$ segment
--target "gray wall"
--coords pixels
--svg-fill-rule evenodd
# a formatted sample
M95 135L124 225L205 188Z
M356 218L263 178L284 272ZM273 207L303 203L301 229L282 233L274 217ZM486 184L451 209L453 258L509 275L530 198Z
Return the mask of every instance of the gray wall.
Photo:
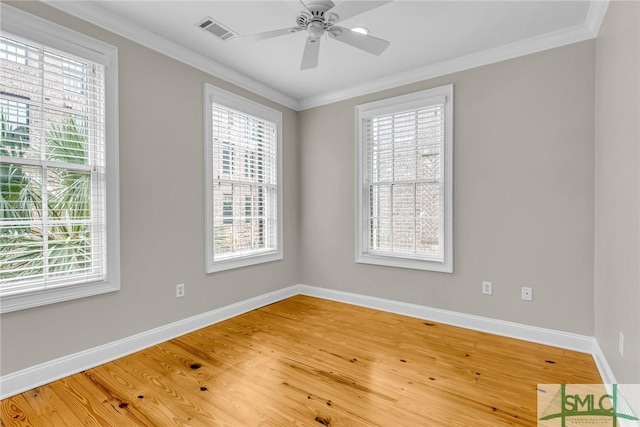
M640 156L640 3L613 1L609 7L597 41L596 68L596 146L595 251L595 335L619 383L640 383ZM625 345L624 358L618 352L618 332L624 333Z
M640 382L640 315L636 305L640 299L640 180L638 54L638 5L611 3L599 40L580 43L297 113L263 99L167 57L39 3L19 2L16 6L119 47L122 288L120 292L1 315L2 353L1 375L102 344L295 283L314 285L588 335L595 333L620 381ZM354 108L357 104L447 84L455 85L454 274L448 274L355 264ZM202 85L205 81L284 111L285 260L211 275L204 274ZM617 356L617 331L624 331L626 339L625 359ZM534 287L534 302L520 301L520 286ZM494 296L481 295L481 281L494 281ZM187 283L186 298L174 299L175 283ZM595 295L595 328L594 323L594 226L596 230Z
M1 315L2 352L1 375L60 357L103 344L296 283L297 273L298 182L297 113L240 89L163 55L35 2L19 2L10 4L119 47L120 192L121 196L121 291L114 293ZM204 233L203 85L205 81L262 102L283 112L285 260L209 275L204 272ZM176 283L186 283L186 297L175 299Z
M303 272L302 283L582 334L593 335L594 75L595 41L588 41L301 112L299 116L302 192L301 200ZM454 274L438 273L359 264L355 264L355 128L354 107L358 104L437 86L454 83ZM520 301L521 286L533 286L533 302ZM481 295L482 280L494 281L494 296Z

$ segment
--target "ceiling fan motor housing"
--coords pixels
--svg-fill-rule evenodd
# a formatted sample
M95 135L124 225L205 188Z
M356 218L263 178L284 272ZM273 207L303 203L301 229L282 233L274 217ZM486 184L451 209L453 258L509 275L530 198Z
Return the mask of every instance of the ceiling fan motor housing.
M300 69L305 70L316 68L318 64L319 52L322 36L327 35L336 40L371 54L380 55L390 45L388 41L365 34L360 34L337 25L342 21L358 15L387 3L393 0L381 0L374 2L367 2L355 0L345 0L337 6L330 0L301 0L305 9L296 16L296 26L241 37L242 39L257 40L264 40L285 35L298 33L306 31L307 35Z
M306 8L313 14L317 16L322 15L327 11L334 7L336 5L330 0L314 0L316 1L305 2Z
M337 21L338 17L334 14L326 14L327 11L334 7L334 2L326 0L328 1L318 1L306 4L306 6L309 12L301 12L298 16L296 21L299 27L307 30L312 38L316 39L320 37Z

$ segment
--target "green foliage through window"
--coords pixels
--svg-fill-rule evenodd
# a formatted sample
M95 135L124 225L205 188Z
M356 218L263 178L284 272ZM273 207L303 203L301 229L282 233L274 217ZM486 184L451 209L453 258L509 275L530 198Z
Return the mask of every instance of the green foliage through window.
M86 165L88 161L87 128L82 118L69 115L45 133L47 166L19 163L29 146L27 137L21 133L17 133L3 115L0 127L0 154L6 158L15 158L16 162L3 161L0 167L0 240L0 283L17 280L23 277L46 276L50 278L57 278L80 273L91 267L92 256L91 227L91 172L86 170L75 170L72 165ZM59 163L59 167L49 166Z

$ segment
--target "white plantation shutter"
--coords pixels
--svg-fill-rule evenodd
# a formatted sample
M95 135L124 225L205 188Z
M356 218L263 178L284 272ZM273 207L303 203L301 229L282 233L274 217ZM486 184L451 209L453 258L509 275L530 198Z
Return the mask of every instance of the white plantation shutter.
M441 199L443 194L442 157L444 137L444 103L423 108L364 120L367 158L367 170L366 183L370 194L369 223L369 251L395 255L411 254L441 262L444 257L442 241Z
M0 32L0 295L10 297L25 293L50 290L82 284L104 282L107 276L107 172L105 144L105 65L44 45L5 31ZM83 291L82 295L74 296L67 294L57 300L89 295L91 291ZM94 293L115 290L115 283ZM38 20L42 32L47 31L46 21ZM52 30L64 35L64 30L57 27ZM42 299L32 305L49 302Z
M359 172L359 190L360 194L359 211L359 256L373 260L390 259L419 261L405 265L394 260L390 265L446 271L450 262L450 187L450 143L450 118L447 95L434 92L413 94L405 97L359 106Z
M210 213L207 248L209 263L218 266L209 267L209 272L247 264L243 260L254 263L265 255L276 255L275 259L281 258L280 196L279 173L279 138L280 114L252 102L209 86L207 90L219 96L207 97L208 118L211 122L207 125L208 177L207 203Z

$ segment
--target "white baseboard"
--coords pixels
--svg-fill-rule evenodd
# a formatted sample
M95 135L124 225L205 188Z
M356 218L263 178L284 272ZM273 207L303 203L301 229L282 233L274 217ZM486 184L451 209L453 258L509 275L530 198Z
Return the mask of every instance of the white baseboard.
M82 371L111 361L210 325L290 297L297 294L296 287L292 286L245 300L138 334L100 346L53 360L0 377L0 400Z
M615 377L612 370L605 357L603 352L596 339L594 337L593 341L593 345L592 354L596 365L601 377L604 384L617 384Z
M351 304L404 315L494 334L581 352L591 354L604 384L617 384L614 374L596 339L593 337L516 323L412 304L324 288L305 285L297 285L297 293Z
M304 285L298 285L298 293L375 309L446 324L489 333L586 353L592 353L593 347L593 337L521 324L424 306L335 290Z
M439 309L408 303L306 285L294 285L217 309L100 346L57 359L0 377L0 400L79 372L111 361L196 330L299 294L322 298L399 314L528 341L593 354L604 383L616 383L613 374L600 348L594 338L576 334Z

